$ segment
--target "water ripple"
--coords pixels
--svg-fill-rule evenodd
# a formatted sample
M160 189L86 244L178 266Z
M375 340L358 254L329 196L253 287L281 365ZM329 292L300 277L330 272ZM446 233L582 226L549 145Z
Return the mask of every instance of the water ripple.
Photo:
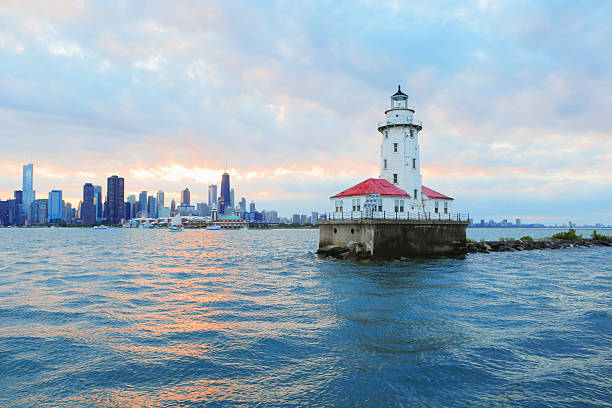
M317 231L186 231L175 235L162 230L20 229L0 231L0 244L7 250L0 266L0 406L110 406L185 407L214 406L319 407L342 406L481 406L485 407L532 406L610 406L612 391L612 272L610 247L472 255L464 259L422 259L399 262L322 261L312 254L317 244Z

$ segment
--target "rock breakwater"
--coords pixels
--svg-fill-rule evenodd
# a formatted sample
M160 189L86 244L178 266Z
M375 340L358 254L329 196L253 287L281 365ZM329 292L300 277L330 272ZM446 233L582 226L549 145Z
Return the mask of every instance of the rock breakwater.
M607 246L612 247L612 241L606 240L599 240L582 238L574 240L554 239L528 240L503 240L497 241L467 242L466 247L467 254L468 253L512 252L530 250L559 249L577 247L594 247Z
M582 238L574 240L554 239L528 240L506 240L474 242L467 242L464 253L516 252L520 251L553 249L560 249L578 247L612 247L612 240L602 240ZM318 249L317 254L324 257L342 259L368 259L372 258L372 254L364 244L352 242L347 247L343 246L329 245ZM399 260L404 260L408 258L400 256Z

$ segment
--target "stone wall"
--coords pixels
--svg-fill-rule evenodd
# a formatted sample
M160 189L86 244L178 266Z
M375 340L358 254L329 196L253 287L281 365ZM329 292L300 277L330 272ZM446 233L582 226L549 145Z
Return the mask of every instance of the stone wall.
M467 222L443 220L369 220L324 220L319 222L320 235L319 248L334 246L353 248L356 243L366 250L369 256L376 258L394 258L414 256L460 255L466 253L466 232Z

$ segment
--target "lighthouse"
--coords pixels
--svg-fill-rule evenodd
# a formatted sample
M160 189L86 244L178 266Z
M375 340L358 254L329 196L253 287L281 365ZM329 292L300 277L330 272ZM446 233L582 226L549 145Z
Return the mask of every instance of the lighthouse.
M385 120L377 124L381 139L380 152L380 172L378 178L369 178L330 197L330 211L318 224L320 233L318 253L323 255L386 258L395 258L403 256L444 255L460 255L466 252L466 230L469 214L452 214L452 198L422 185L418 137L423 125L414 118L415 110L408 105L408 96L399 88L391 97L391 107L385 111Z
M367 210L369 216L380 218L432 218L449 218L452 210L453 199L422 184L418 137L423 125L414 118L415 110L408 105L408 97L398 85L397 92L391 96L391 108L385 111L385 120L378 123L378 130L381 136L380 155L380 177L368 179L348 189L330 197L332 217L344 217L345 212L351 217L361 216L362 211Z
M408 95L401 91L400 85L397 92L391 96L391 108L385 111L386 121L378 123L378 130L382 137L380 153L381 166L380 178L386 180L393 185L407 192L411 197L408 204L408 210L420 213L424 212L424 206L422 192L422 177L420 171L420 165L418 135L422 128L422 123L414 119L415 110L408 106Z

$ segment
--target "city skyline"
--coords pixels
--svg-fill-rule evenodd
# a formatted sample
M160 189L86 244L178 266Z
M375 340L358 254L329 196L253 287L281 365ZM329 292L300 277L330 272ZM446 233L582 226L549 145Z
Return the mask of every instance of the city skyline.
M326 210L328 197L366 177L378 177L378 157L372 154L380 143L376 128L391 89L401 83L423 122L421 146L423 180L454 197L456 210L488 219L513 218L546 223L612 223L612 130L608 119L612 108L608 95L612 80L607 41L611 30L605 18L612 6L586 7L572 1L551 5L482 1L461 3L433 2L423 5L380 3L290 6L282 3L225 5L217 1L203 4L182 0L172 4L155 4L143 10L135 4L80 2L44 6L26 2L4 2L0 7L0 54L5 74L0 80L0 137L5 148L0 153L0 199L8 199L21 183L22 164L34 162L37 198L61 187L64 199L75 206L82 196L82 183L106 186L106 178L116 173L126 179L126 195L165 190L167 200L179 200L179 192L189 185L193 202L207 202L208 184L219 184L218 172L230 161L228 172L239 196L256 200L260 208L274 208L285 214ZM257 30L242 29L229 20L258 26ZM361 34L347 37L358 27Z

